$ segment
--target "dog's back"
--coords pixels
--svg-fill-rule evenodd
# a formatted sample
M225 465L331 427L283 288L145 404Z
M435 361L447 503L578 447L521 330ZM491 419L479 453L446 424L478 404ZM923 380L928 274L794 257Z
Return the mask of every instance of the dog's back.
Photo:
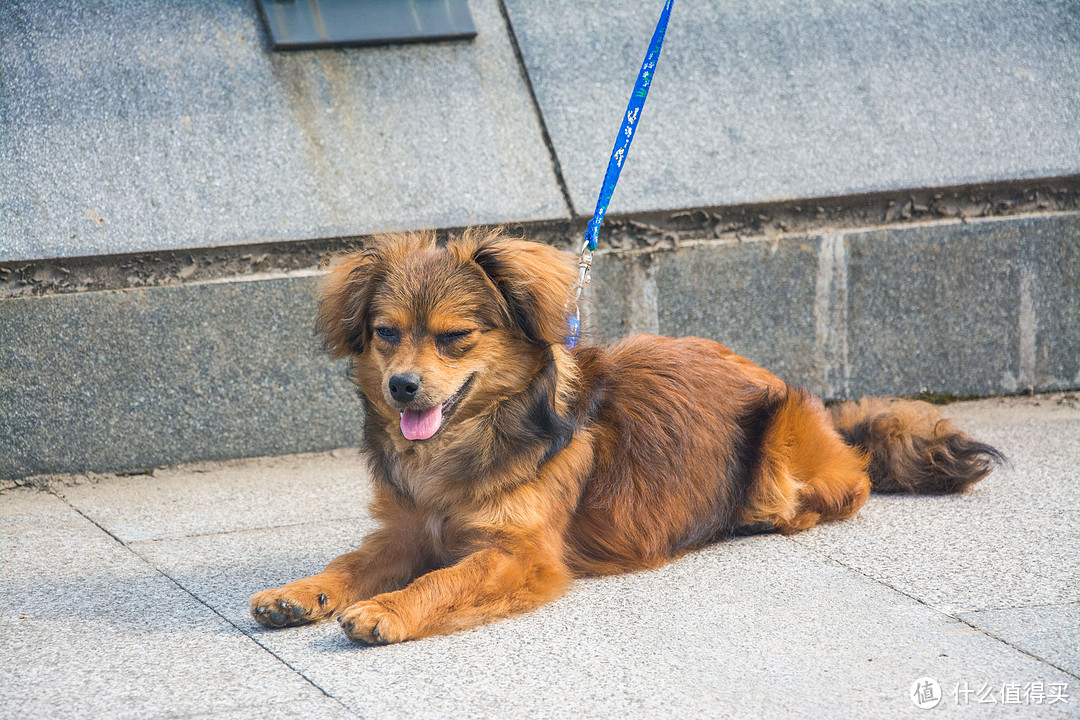
M748 529L795 533L823 521L845 518L860 509L871 489L887 492L956 492L984 477L1001 457L992 447L975 441L943 420L932 405L876 399L838 405L831 413L809 392L791 388L767 371L711 340L637 335L606 348L586 347L575 353L581 371L581 423L590 429L595 465L568 531L569 565L578 573L611 573L660 565L679 553Z

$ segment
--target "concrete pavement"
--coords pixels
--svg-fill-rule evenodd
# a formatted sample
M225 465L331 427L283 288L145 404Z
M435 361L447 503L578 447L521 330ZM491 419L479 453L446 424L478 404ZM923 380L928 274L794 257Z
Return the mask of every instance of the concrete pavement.
M946 410L977 436L1001 448L1013 462L961 497L874 497L858 516L792 537L760 536L716 544L657 571L577 582L566 596L537 612L458 634L383 648L362 648L349 642L335 624L271 631L257 627L246 611L250 593L314 572L369 530L363 464L354 450L183 466L138 476L51 476L20 487L6 481L0 500L0 718L492 718L881 717L1078 717L1080 710L1080 404L1074 394L955 403ZM933 710L917 708L908 693L919 678L933 678L942 697Z

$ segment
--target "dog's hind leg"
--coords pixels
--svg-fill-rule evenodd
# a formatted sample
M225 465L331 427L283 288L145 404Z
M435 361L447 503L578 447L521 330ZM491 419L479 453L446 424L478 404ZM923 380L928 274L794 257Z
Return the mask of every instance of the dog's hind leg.
M865 502L871 488L866 470L868 460L862 453L846 444L835 429L820 400L807 392L789 388L771 420L764 436L759 469L749 488L739 515L739 526L763 524L786 534L808 529L821 521L841 519L853 515Z

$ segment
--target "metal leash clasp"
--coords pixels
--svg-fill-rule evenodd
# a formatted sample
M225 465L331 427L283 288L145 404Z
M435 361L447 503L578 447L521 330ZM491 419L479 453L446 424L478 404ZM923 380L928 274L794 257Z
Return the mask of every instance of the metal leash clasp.
M593 254L586 243L582 249L579 255L578 265L579 273L575 289L574 301L576 306L585 287L591 280L591 267L593 260Z
M569 332L566 344L569 349L573 350L577 345L580 333L580 300L582 292L591 279L591 267L593 260L593 254L587 240L579 254L578 265L579 274L574 289L574 310L569 323Z

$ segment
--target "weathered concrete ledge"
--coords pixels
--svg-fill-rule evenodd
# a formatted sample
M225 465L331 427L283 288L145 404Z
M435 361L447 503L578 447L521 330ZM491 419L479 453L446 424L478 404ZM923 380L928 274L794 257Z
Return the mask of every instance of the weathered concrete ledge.
M272 53L254 1L235 0L173 4L142 0L63 0L48 3L17 1L0 3L0 166L0 261L159 251L335 237L399 229L570 217L497 0L475 0L469 5L480 34L470 42Z
M733 206L706 207L608 217L600 232L600 247L605 250L661 250L706 240L742 241L747 239L921 224L937 220L950 219L965 221L1080 211L1080 175L1032 180L899 190L842 197L825 197ZM172 250L0 262L0 298L160 286L247 278L260 275L315 272L329 264L337 252L362 246L372 236L347 237ZM578 242L586 218L571 220L512 223L511 229L535 240L566 248ZM443 236L461 229L447 226L436 231Z
M6 0L0 8L0 262L157 252L355 236L393 229L578 218L592 210L631 84L660 7L654 0L474 0L469 3L479 34L472 42L273 53L252 0L164 3L151 0ZM901 2L698 0L676 9L640 131L609 213L666 212L683 208L754 204L986 182L1021 182L1080 173L1080 11L1072 0Z
M828 398L928 391L959 396L1080 388L1080 211L864 227L834 227L758 236L657 228L641 223L613 222L590 289L589 324L600 340L642 331L713 337L792 382L808 386ZM128 471L188 461L321 450L355 444L362 419L343 365L331 363L319 353L312 326L317 271L302 269L272 275L262 274L116 290L0 297L0 478L76 471Z

